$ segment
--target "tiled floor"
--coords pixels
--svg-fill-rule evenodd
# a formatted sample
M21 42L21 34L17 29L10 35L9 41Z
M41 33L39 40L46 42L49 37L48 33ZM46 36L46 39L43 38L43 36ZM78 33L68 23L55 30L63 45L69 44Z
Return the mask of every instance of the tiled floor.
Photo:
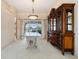
M70 55L72 54L65 54L64 57L61 53L61 51L54 47L49 43L45 40L44 39L40 39L38 40L37 41L37 46L39 47L35 48L26 48L27 46L26 40L19 40L12 44L6 48L2 50L2 58L0 59L77 59L77 57L75 56Z

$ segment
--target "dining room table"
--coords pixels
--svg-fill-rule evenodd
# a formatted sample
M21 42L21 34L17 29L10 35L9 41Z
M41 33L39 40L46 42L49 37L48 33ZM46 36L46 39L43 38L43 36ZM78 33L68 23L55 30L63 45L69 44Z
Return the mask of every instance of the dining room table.
M37 39L42 36L41 35L39 32L26 32L25 35L27 43L27 49L29 47L33 47L37 48Z

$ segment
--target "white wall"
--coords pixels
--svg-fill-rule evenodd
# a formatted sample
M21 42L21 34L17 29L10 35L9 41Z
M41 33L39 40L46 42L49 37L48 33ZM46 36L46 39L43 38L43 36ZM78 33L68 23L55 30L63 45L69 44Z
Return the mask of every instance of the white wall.
M15 21L17 21L16 25L17 23L17 38L18 40L21 39L21 35L22 27L22 21L18 19Z
M44 21L44 32L45 36L44 34L45 37L44 37L47 41L48 37L48 20L46 18Z
M75 55L79 56L78 55L78 2L79 1L75 0L76 2L74 9L74 27L75 39Z
M5 3L4 1L0 2L2 3L1 6L1 48L4 48L14 41L16 38L15 39L15 34L16 30L14 29L16 28L15 25L16 27L15 22L15 18L16 14L15 13L14 8L13 8Z

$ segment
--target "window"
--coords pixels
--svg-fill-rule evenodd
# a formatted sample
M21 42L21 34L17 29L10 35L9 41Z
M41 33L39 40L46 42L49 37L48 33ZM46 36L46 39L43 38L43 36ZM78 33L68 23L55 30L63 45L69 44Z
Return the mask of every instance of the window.
M40 34L42 33L42 28L41 21L28 21L27 23L26 21L25 27L25 31L24 29L25 33L30 33L31 34L35 33Z

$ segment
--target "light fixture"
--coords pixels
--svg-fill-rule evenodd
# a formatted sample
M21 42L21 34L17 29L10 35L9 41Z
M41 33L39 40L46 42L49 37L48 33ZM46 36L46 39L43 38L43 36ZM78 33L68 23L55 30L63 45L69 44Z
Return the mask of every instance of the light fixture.
M29 17L28 15L29 19L37 19L38 17L38 15L29 15Z
M35 13L34 6L34 1L36 0L32 0L33 6L32 10L32 14L27 17L30 19L38 19L38 15L33 14Z

